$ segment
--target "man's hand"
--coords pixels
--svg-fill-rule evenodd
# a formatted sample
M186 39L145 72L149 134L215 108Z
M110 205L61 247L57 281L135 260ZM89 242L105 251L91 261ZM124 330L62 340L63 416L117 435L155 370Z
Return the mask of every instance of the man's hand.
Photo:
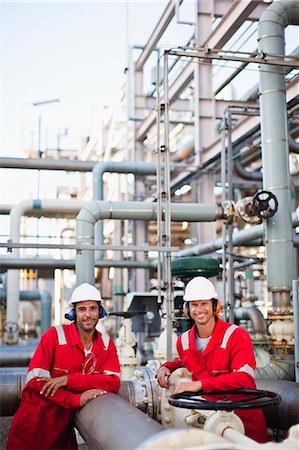
M169 382L168 381L168 377L170 376L171 372L169 368L165 366L161 366L158 371L157 376L157 380L159 385L163 388L169 388L170 386Z
M41 389L40 394L45 395L46 397L50 395L53 397L59 388L67 386L68 378L69 377L66 375L54 378L42 377L38 378L38 381L45 382L45 383Z
M202 385L201 381L196 381L194 382L180 382L175 389L175 394L178 394L184 392L197 392L201 390L202 390Z
M86 405L89 401L101 395L103 395L107 393L108 392L101 389L92 389L83 392L80 397L80 407L82 407Z

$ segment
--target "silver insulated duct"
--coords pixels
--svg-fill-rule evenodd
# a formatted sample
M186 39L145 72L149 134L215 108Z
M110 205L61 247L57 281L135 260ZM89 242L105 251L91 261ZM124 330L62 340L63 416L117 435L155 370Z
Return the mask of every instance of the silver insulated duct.
M263 172L263 189L271 192L277 197L279 204L277 213L266 222L266 241L267 263L268 289L273 295L273 311L287 312L290 304L290 293L292 285L292 279L296 279L292 237L291 204L291 189L288 150L288 134L285 77L285 71L282 66L263 64L260 68L260 103L261 125ZM259 52L267 59L272 59L269 54L280 55L285 55L284 31L288 24L299 24L299 0L286 0L282 1L275 1L263 12L258 25Z

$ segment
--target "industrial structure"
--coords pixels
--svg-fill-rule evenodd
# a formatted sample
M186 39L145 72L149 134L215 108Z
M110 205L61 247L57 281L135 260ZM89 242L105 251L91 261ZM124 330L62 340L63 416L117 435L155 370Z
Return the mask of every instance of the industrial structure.
M194 13L192 23L181 20L185 0L170 0L145 45L130 48L125 83L119 103L102 122L100 137L87 139L79 154L67 158L51 153L22 158L0 157L1 171L12 169L48 171L79 172L79 183L62 192L58 185L56 199L24 199L17 205L0 204L0 214L10 216L10 235L1 244L1 385L2 415L12 415L15 411L28 363L40 334L52 325L64 322L72 287L83 282L93 283L101 289L109 316L100 323L116 340L122 369L122 385L120 396L108 395L91 402L77 414L77 427L90 448L117 449L141 449L169 448L169 441L177 441L177 448L273 448L256 444L239 433L218 433L212 426L197 430L193 425L206 413L173 407L156 383L155 376L159 364L176 356L176 336L189 325L182 311L182 290L185 282L198 273L212 278L218 288L224 319L247 329L253 340L257 363L257 387L281 395L281 404L264 409L276 448L298 449L299 423L299 335L297 228L299 224L298 200L299 108L299 0L215 0L193 1ZM176 48L160 48L160 40L170 27L180 28L189 25L190 36ZM49 237L31 236L33 230L41 230L42 223L47 223ZM127 444L123 444L123 432L115 433L113 425L117 422L129 436ZM190 375L182 371L173 377L174 383ZM146 84L150 73L151 87Z

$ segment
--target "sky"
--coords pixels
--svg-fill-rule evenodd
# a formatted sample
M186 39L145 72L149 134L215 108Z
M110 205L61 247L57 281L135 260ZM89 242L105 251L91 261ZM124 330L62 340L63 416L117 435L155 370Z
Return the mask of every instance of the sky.
M133 46L145 45L169 0L75 1L25 1L0 0L0 157L25 157L24 151L31 149L37 150L39 131L41 138L40 148L57 148L57 139L62 149L79 150L82 138L89 135L99 126L100 112L107 106L113 107L119 96L125 80L125 72ZM73 174L60 171L55 172L30 170L2 169L0 173L0 204L14 204L26 199L44 198L49 199L56 197L56 186L78 184L78 173ZM3 235L3 228L8 229L8 217L0 216L0 235ZM190 26L181 25L182 43L186 42L184 35L190 34ZM178 44L166 34L164 44L167 48ZM193 10L194 0L186 0L185 4ZM140 51L136 48L133 52L136 60ZM53 184L53 173L56 180Z
M71 150L80 148L82 138L91 134L99 125L100 113L105 106L113 107L120 94L121 87L125 80L124 72L129 60L129 49L133 46L144 45L165 8L169 0L133 1L129 0L117 1L10 1L0 0L1 39L0 108L0 156L11 157L24 157L24 150L38 149L39 128L41 139L40 147L56 148L58 139L62 148ZM37 171L20 171L8 169L1 171L0 190L0 202L5 204L14 203L25 198L37 198L38 194L50 199L55 195L55 187L46 182L49 172L43 174L42 181L44 186L37 188ZM64 172L56 172L57 182L63 184L71 182ZM14 183L15 177L22 180L22 188Z
M59 133L65 147L72 137L72 144L88 133L94 125L102 106L114 104L119 94L121 85L124 81L124 70L128 63L128 49L130 45L144 44L166 5L168 1L101 1L89 2L5 1L1 0L1 11L1 151L1 156L20 156L26 146L37 146L38 120L41 115L43 136L47 133L48 143L54 143ZM67 128L68 136L64 135Z

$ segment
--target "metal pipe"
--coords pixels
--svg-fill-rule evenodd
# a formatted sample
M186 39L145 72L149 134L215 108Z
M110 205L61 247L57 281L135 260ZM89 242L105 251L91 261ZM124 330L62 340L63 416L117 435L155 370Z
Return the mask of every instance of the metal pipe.
M0 261L1 269L5 270L10 269L19 269L30 268L34 269L49 268L56 269L54 268L65 269L75 269L75 260L73 259L28 258L16 258L0 257ZM119 268L135 268L148 269L155 265L149 261L124 260L103 260L99 261L95 261L95 267L102 268L108 268L112 267Z
M50 292L45 290L42 290L40 296L41 294L41 332L42 334L48 329L51 327L52 305L52 296Z
M135 175L156 175L156 165L152 163L136 162L127 162L106 161L102 162L98 162L93 169L93 200L100 201L104 200L104 186L103 177L106 172L113 173L132 173ZM103 222L99 221L95 226L95 242L99 244L103 244ZM96 251L96 259L103 259L103 251Z
M234 302L235 304L234 295L234 274L233 243L233 224L229 222L227 226L228 238L228 243L227 247L228 253L228 292L229 314L229 322L234 324ZM227 115L227 166L228 200L233 202L233 192L232 169L232 156L233 151L232 146L232 121L231 112L229 108L226 113Z
M299 313L298 292L298 280L293 280L292 283L293 305L294 328L294 346L295 366L295 380L298 384L299 382Z
M91 402L79 411L76 416L76 425L88 445L92 448L99 448L94 446L94 442L91 442L92 436L98 437L100 442L106 445L106 440L112 439L110 448L105 446L102 448L114 450L121 447L118 445L113 446L115 442L113 437L108 434L117 435L122 439L129 434L135 435L127 432L130 427L130 420L136 432L136 439L142 438L144 430L144 419L149 425L149 430L153 435L156 429L162 431L163 428L156 422L128 403L125 399L132 400L128 393L127 381L126 384L124 390L121 389L120 394L122 398L110 393L100 397ZM278 393L281 397L281 403L274 407L264 409L265 416L269 427L287 430L293 425L299 422L299 384L292 381L265 379L256 379L257 389L267 390ZM0 389L0 394L1 416L13 416L19 404L21 396L21 392L25 384L27 369L18 367L19 368L0 368L0 375L1 382ZM128 436L128 445L135 445L136 441L134 436ZM144 411L144 402L140 401L137 406ZM115 433L115 423L120 427L119 432ZM97 403L102 399L107 399L107 401ZM136 400L136 396L133 394L132 399ZM140 436L139 431L139 425L141 425ZM120 402L114 399L120 398ZM153 424L157 424L157 428ZM130 439L134 439L133 443Z
M293 355L272 355L270 361L264 366L260 367L260 366L256 368L256 378L263 379L275 380L294 381L294 360Z
M259 71L262 150L263 172L263 189L271 192L277 197L279 205L277 213L265 222L265 242L267 258L267 280L268 290L273 293L273 311L279 310L283 312L288 310L290 306L290 295L292 280L296 278L292 237L291 210L291 187L289 173L287 111L286 99L285 72L279 65L267 64ZM276 0L262 14L258 24L259 52L264 55L266 60L269 53L281 55L285 55L284 42L284 29L291 24L299 24L299 4L297 0ZM280 261L284 261L283 266Z
M235 159L234 162L234 168L236 173L242 178L248 180L258 181L262 181L262 173L258 171L249 171L244 168L239 159Z
M30 301L31 300L40 300L41 296L39 291L29 291L25 290L27 291L20 291L20 300ZM5 300L7 299L7 295L6 290L1 288L0 291L0 300Z
M162 218L163 214L162 207L162 171L161 138L161 119L162 111L160 89L161 80L160 79L160 59L158 57L156 71L157 69L156 76L157 81L156 86L156 104L157 114L156 118L157 136L157 176L156 174L157 182L157 244L162 246L163 226ZM157 288L158 296L158 300L162 305L162 282L161 284L162 276L162 253L159 252L157 259L157 276L158 284Z
M235 318L237 322L243 319L251 321L253 327L254 333L254 339L267 339L268 334L267 329L267 324L260 310L255 306L251 306L249 307L242 307L236 308L234 312Z
M84 161L65 159L54 159L32 158L20 158L0 157L0 168L25 169L53 170L75 171L82 172L90 172L94 168L97 163L96 161Z
M169 70L168 63L168 55L166 51L164 54L164 117L165 122L164 127L164 145L165 143L163 163L164 161L164 185L162 203L162 208L164 211L164 231L163 242L166 247L171 245L171 209L170 178L170 155L169 124L169 85L168 74ZM170 252L163 253L164 258L163 259L165 291L166 297L165 299L166 303L166 323L167 345L166 344L167 361L172 360L172 343L173 321L174 301L172 283L171 254Z
M41 302L41 333L44 333L51 325L52 300L52 294L48 291L45 290L40 292L38 291L19 291L19 300L27 300L25 301L40 300ZM0 289L0 300L7 299L7 294L5 289Z
M222 191L221 195L222 205L227 200L226 195L226 144L227 122L225 115L222 119L221 142L221 179ZM227 243L227 235L226 233L227 229L227 225L223 220L221 229L222 235L221 241L222 253L222 274L223 294L224 310L225 318L227 321L228 310L227 306L228 306L227 292L226 281L226 265Z
M269 408L263 409L267 424L270 427L284 430L288 430L293 425L299 423L299 384L291 381L256 379L257 389L266 390L278 393L281 397L281 402L276 406Z
M148 221L157 219L157 207L156 203L140 202L119 202L91 201L82 208L76 219L77 223L76 232L78 244L93 245L94 241L94 226L97 221L107 218L114 219L126 219L143 220ZM216 204L199 204L185 203L183 204L171 204L171 219L174 221L182 221L207 222L214 221L224 217L224 210ZM94 270L95 260L94 251L92 250L82 250L76 257L76 276L77 284L84 282L94 283ZM165 251L169 250L165 247Z
M218 238L218 239L186 249L182 250L178 252L173 256L177 257L187 256L194 255L201 255L211 253L222 248L222 238ZM254 226L247 230L242 230L236 233L233 233L233 246L239 246L249 241L258 239L264 235L264 225L263 224ZM298 212L297 211L292 214L292 227L297 227L299 223Z
M36 349L37 343L35 345L29 344L25 346L18 345L6 346L0 346L0 367L8 367L11 369L14 367L18 368L23 367L28 367L31 359ZM1 385L2 383L2 371L1 373ZM18 369L14 369L17 371Z
M35 209L41 212L41 216L43 210L60 212L58 211L78 211L86 203L82 201L47 200L26 200L19 203L13 207L10 213L10 237L13 242L18 242L20 238L20 229L21 217L29 210ZM19 270L8 270L7 275L7 303L6 316L7 320L18 324L19 296ZM19 249L16 248L11 250L11 258L19 258ZM12 343L16 343L18 339L18 333L17 331L11 335ZM4 339L7 340L7 334Z
M21 398L21 392L25 385L26 380L27 368L0 368L0 377L1 381L0 388L0 410L1 416L13 416L17 409L20 404Z
M89 448L97 450L113 450L117 449L128 450L134 450L149 437L164 430L164 427L119 396L112 393L108 393L91 401L83 408L77 411L75 415L75 426L79 431Z

